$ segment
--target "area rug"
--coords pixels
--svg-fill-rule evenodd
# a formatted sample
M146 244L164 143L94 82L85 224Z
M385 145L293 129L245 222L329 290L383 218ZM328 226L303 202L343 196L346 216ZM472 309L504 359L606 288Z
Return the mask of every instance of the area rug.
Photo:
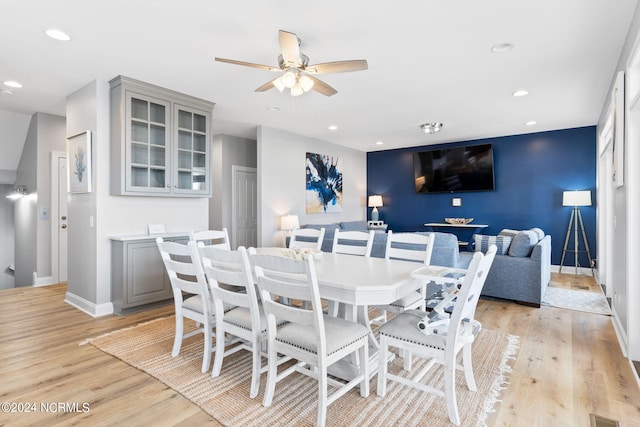
M249 352L241 351L225 359L220 377L213 379L209 373L201 374L202 346L202 335L195 336L184 341L180 355L175 358L170 356L174 335L174 317L171 316L110 333L87 341L97 348L147 373L178 392L201 408L212 417L226 426L315 426L317 413L317 383L303 376L292 375L277 384L273 404L268 409L261 405L267 374L262 374L260 395L254 399L249 398L251 359ZM371 381L371 394L367 399L360 397L358 389L352 390L328 407L327 426L450 426L444 399L429 393L423 393L397 383L389 383L386 396L382 398L376 395L376 376ZM474 346L473 364L478 391L474 393L467 390L462 372L457 375L457 396L462 426L486 426L487 415L499 401L500 394L507 386L511 363L518 351L518 337L498 331L482 330ZM442 369L435 369L428 380L439 387L443 384ZM402 361L397 357L390 365L389 372L402 373ZM414 360L413 372L420 368L424 362Z
M611 309L603 293L552 287L547 287L542 303L549 306L591 313L611 316Z

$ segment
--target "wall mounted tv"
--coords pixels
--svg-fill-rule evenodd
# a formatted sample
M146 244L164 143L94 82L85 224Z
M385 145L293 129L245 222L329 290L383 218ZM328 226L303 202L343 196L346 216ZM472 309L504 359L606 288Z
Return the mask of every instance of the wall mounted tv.
M415 187L416 193L460 192L475 191L489 191L494 189L493 152L491 144L438 149L413 153Z

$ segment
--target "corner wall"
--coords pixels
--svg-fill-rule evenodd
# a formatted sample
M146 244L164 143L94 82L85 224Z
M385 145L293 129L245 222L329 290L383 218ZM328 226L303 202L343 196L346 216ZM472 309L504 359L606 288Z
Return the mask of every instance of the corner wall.
M300 226L307 223L322 224L365 219L366 165L366 153L320 140L266 127L258 127L257 139L258 147L258 246L283 246L285 233L279 229L281 215L294 214L299 216ZM305 165L307 152L341 157L343 161L343 211L339 213L306 214L305 202L306 190L306 180Z

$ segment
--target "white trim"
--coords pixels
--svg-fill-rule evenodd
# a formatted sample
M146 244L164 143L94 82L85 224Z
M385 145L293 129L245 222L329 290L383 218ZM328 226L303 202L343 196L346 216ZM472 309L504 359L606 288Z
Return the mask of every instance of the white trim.
M83 298L71 293L67 291L65 295L65 302L76 308L93 317L99 317L112 314L114 313L114 309L112 303L95 304Z
M51 209L50 214L51 222L51 267L53 283L59 283L59 237L58 229L59 207L58 195L59 187L59 178L58 163L60 158L67 158L66 152L52 151L51 156Z
M40 277L36 277L35 273L34 276L34 280L33 287L39 287L51 285L59 283L55 280L54 280L53 276Z

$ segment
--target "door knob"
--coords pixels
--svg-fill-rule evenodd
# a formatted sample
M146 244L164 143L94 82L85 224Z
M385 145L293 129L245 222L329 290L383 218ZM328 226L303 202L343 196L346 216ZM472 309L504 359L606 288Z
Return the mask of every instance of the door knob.
M62 224L61 227L62 229L66 229L67 228L67 224Z

